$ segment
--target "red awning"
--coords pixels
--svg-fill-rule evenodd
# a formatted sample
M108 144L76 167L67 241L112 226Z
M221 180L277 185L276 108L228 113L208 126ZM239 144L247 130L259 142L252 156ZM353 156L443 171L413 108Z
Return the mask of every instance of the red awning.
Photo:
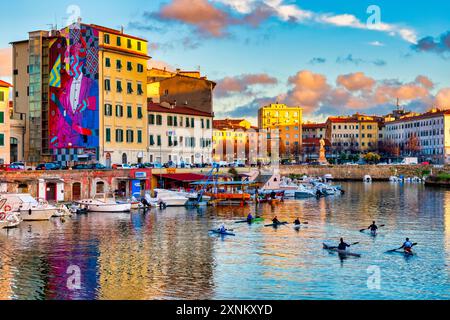
M205 180L207 179L207 176L199 174L188 173L170 174L165 174L159 175L155 173L154 176L177 181L182 182L193 182Z

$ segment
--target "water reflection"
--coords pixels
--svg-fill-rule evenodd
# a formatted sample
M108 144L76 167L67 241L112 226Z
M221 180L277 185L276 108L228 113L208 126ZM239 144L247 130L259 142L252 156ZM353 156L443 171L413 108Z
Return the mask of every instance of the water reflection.
M216 299L422 299L449 298L450 224L450 192L442 189L428 189L420 185L405 186L377 183L370 185L351 183L343 185L347 193L343 196L287 202L279 205L264 205L244 207L226 207L191 209L173 208L164 211L157 209L147 213L119 214L94 214L78 216L63 223L59 219L42 223L25 223L18 229L0 232L0 299ZM298 217L310 223L297 231L290 225L277 228L265 228L264 223L251 225L234 224L235 220L245 218L249 213L262 215L269 222L276 214L280 220L292 222ZM337 242L341 236L349 242L361 242L351 250L363 254L361 259L351 258L345 259L321 249L324 241ZM418 256L407 259L402 255L385 255L385 251L399 246L407 235L420 244L417 248ZM382 290L374 291L367 288L367 268L373 265L380 266L383 275ZM67 273L70 266L78 266L81 271L82 290L70 290L66 283L71 275ZM208 231L222 223L234 229L237 237L218 237L209 235ZM374 221L386 225L376 238L358 231Z

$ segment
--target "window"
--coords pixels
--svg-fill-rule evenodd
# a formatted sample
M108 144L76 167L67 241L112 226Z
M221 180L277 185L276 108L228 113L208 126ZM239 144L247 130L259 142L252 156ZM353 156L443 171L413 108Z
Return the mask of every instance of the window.
M157 138L157 146L161 146L162 145L161 141L162 143L161 136L162 135L158 135Z
M116 142L120 142L119 143L123 142L123 130L121 129L116 129Z
M121 37L117 37L117 46L121 47L119 46L123 45L121 43Z
M168 146L171 147L173 146L173 140L172 136L169 136L168 139Z
M142 130L137 130L137 141L140 145L142 142Z
M154 135L150 135L149 140L150 140L149 144L150 142L150 146L154 146L155 144Z
M207 119L207 129L210 129L210 119Z
M132 87L132 83L130 82L128 82L127 85L127 92L128 94L132 94L134 92Z
M127 130L126 135L126 142L129 143L133 143L134 141L134 131L132 130Z
M138 41L137 44L137 50L140 51L142 50L142 43Z
M201 119L201 128L204 129L205 127L205 123L204 119Z
M4 135L3 133L0 133L0 145L1 147L5 146Z
M116 117L123 117L123 106L121 105L116 105Z
M138 119L142 119L143 118L142 107L143 106L138 106L137 109L137 115Z
M110 35L109 34L105 34L104 37L104 43L106 44L110 44Z
M127 47L128 49L132 49L132 43L131 39L127 39Z
M193 118L191 118L191 127L194 128L195 126L195 119Z
M111 142L111 130L110 128L106 128L106 134L105 132L106 139L105 137L106 141L107 142Z
M132 118L133 117L132 114L132 106L127 106L127 116L128 118Z
M179 117L175 116L173 118L173 124L176 128L178 125L178 118Z
M189 118L186 118L186 128L189 128L190 127L190 123Z
M105 58L105 66L108 68L112 67L111 66L111 62L110 58Z
M107 116L112 116L112 105L110 104L105 104L104 108L105 107L104 115Z
M150 125L154 125L155 123L155 115L153 114L149 114L148 116L148 120Z
M143 73L144 72L144 68L142 64L138 64L137 66L137 70L139 73Z
M127 62L127 71L132 71L133 69L132 62Z
M167 119L167 125L169 126L173 126L173 120L172 116L168 116Z
M143 95L144 91L143 93L142 85L143 84L139 83L137 85L137 94L139 95Z
M157 115L156 118L156 124L161 126L162 124L162 116L161 115Z
M110 79L105 79L105 91L109 91L107 92L111 91L111 83Z
M122 68L122 64L121 60L116 60L116 68L119 72Z
M120 80L117 80L116 83L116 89L117 87L116 91L119 93L123 92L122 83Z
M5 122L4 117L4 113L2 110L0 113L0 124L3 124Z

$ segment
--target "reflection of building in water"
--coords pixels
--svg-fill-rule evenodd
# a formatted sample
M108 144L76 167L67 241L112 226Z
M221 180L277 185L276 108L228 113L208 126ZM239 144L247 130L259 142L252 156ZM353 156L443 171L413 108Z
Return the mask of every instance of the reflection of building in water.
M13 276L12 271L10 266L11 260L7 253L11 251L10 244L7 238L0 234L0 243L2 252L0 254L0 300L6 300L11 299L12 293L12 287L13 283L12 282Z
M128 299L138 300L151 299L159 299L167 297L192 298L200 299L212 296L213 261L211 241L205 241L194 228L196 224L190 223L185 224L180 218L169 218L170 210L167 210L164 222L157 221L153 215L143 228L134 218L132 222L116 222L101 227L104 231L101 237L100 244L99 269L99 299L115 300ZM186 226L180 230L179 225ZM190 296L184 292L191 292Z
M450 276L450 267L449 269L450 263L450 192L446 192L444 198L444 238L445 236L444 243L445 251L446 255L446 259L447 271Z

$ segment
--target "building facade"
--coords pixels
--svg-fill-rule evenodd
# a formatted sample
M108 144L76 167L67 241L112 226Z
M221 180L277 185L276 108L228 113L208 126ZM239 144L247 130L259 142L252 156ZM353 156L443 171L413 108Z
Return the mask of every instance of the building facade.
M4 81L0 80L0 164L10 164L10 110L9 97L10 89L12 85Z
M262 136L258 128L253 126L249 121L242 119L224 119L222 120L214 120L213 143L213 157L215 162L219 162L223 161L228 163L235 162L251 165L256 165L259 159L261 159L261 140Z
M302 138L305 139L325 139L326 137L326 132L327 124L325 123L303 123L302 128Z
M157 104L148 102L148 155L147 162L158 164L165 164L170 162L177 166L209 164L212 160L213 114L182 106L177 106L166 103Z
M303 109L299 107L290 107L284 104L276 103L260 108L258 114L258 128L270 131L270 138L268 142L271 146L278 144L279 148L280 156L284 158L288 158L292 157L292 153L299 160L301 154L302 144L302 136L303 132L302 125ZM279 130L278 134L274 133L273 130ZM272 141L275 139L279 139L279 141Z
M162 103L162 102L185 107L208 113L213 114L213 92L216 86L216 83L207 79L207 77L202 77L199 71L183 71L178 68L175 72L153 68L147 72L147 83L148 97L155 103Z
M344 153L357 153L373 151L377 151L379 146L380 141L382 141L382 133L381 129L384 121L382 117L359 115L358 114L351 116L331 117L327 119L326 137L331 143L333 154Z
M107 165L126 162L130 163L139 162L144 159L147 142L146 107L146 66L149 58L147 51L147 41L119 31L99 26L80 23L76 23L60 30L30 32L28 41L13 42L15 92L14 97L15 113L26 115L25 141L30 143L25 145L25 160L29 162L54 161L65 163L87 161L99 161Z
M402 117L394 121L386 122L384 132L385 134L384 141L386 145L392 145L397 151L399 156L411 156L418 157L423 161L428 161L439 164L450 163L450 110L444 110L434 109L426 113L420 114L410 114Z

